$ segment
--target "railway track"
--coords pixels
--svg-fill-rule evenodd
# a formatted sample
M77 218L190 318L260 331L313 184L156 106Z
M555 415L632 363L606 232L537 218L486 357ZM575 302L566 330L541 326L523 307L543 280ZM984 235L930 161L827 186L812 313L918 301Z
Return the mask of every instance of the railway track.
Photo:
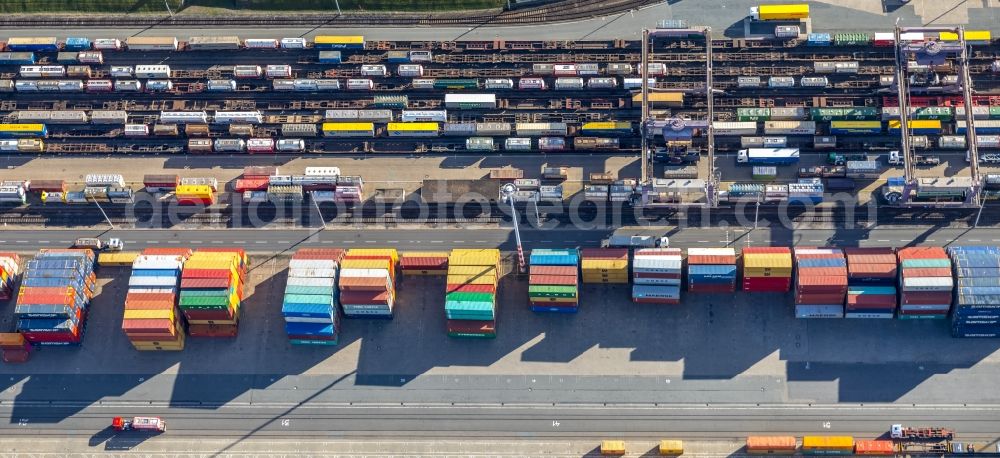
M0 16L0 27L9 28L65 27L118 27L129 28L158 26L204 28L246 26L264 26L268 27L295 26L353 27L366 26L423 27L541 24L582 20L626 11L657 3L659 0L607 0L599 1L577 0L566 0L534 8L486 13L396 14L363 13L329 14L298 14L284 15L238 14L223 16L205 16L181 14L173 16L145 15L60 16L46 15L10 15Z

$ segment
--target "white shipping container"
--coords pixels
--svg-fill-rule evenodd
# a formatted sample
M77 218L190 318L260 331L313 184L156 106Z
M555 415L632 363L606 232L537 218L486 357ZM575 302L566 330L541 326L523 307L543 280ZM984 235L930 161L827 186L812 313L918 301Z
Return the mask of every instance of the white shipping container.
M679 286L681 282L681 278L660 278L638 277L634 277L632 281L633 284L642 285L651 285L674 286Z
M902 291L951 291L954 285L952 277L904 277L902 280Z
M119 39L113 38L108 39L106 38L100 38L93 41L93 45L94 49L99 50L122 50L122 43Z
M135 65L135 77L140 78L170 78L171 68L167 65Z
M124 130L124 134L126 137L149 136L149 126L144 124L126 124Z
M289 280L292 278L303 278L326 279L335 279L338 274L337 269L325 268L306 268L302 269L296 269L293 271L289 271Z
M368 79L347 79L347 90L372 90L374 86L373 80Z
M372 76L385 77L389 74L385 65L361 65L361 75L366 76Z
M279 42L275 39L263 39L249 38L244 40L244 46L249 49L275 49L279 47Z
M336 277L311 277L300 275L296 269L291 269L289 272L289 277L286 281L286 285L295 286L336 287Z
M422 65L414 64L402 64L398 66L397 72L399 76L404 77L418 77L423 76L424 70Z
M267 65L265 69L265 75L269 78L292 78L292 67L289 65Z
M305 49L307 45L306 39L302 38L282 38L280 41L281 48L286 49Z
M337 268L338 264L335 260L309 259L293 259L289 261L289 268L292 269L296 268L315 269L333 269Z
M341 176L341 170L337 167L332 167L329 166L325 167L306 167L304 172L306 176Z

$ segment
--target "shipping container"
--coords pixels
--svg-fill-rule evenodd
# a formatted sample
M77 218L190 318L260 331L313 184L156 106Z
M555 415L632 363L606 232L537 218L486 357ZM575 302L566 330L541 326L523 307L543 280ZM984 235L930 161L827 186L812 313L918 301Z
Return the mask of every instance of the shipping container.
M131 51L177 51L178 47L178 40L174 37L160 37L138 36L132 36L126 39L126 47Z
M315 36L313 43L314 48L319 49L363 49L365 45L365 41L363 36Z
M241 48L242 44L238 37L234 36L191 36L187 42L187 49L194 51L235 50Z

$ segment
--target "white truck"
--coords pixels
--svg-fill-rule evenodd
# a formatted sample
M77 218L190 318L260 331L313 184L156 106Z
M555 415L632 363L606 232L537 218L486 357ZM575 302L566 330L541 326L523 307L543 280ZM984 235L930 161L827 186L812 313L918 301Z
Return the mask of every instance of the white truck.
M642 227L634 228L621 228L615 231L609 238L602 241L602 247L613 248L664 248L669 247L669 238L666 236L667 228Z

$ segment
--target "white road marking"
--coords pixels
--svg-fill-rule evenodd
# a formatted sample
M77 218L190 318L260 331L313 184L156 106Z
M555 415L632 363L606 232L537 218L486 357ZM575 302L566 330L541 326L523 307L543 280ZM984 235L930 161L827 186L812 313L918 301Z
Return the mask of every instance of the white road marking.
M877 242L884 243L886 243L890 241L888 240L880 239L878 240L877 241Z
M37 243L43 244L47 244L51 243L49 241L41 240Z
M264 240L263 240L259 240L254 243L259 244L264 244L268 242Z
M395 240L388 240L387 243L394 244L396 244L400 242L396 240Z
M181 241L174 240L170 240L165 243L172 244L179 244L180 242Z
M487 243L487 241L481 240L477 240L473 243Z
M352 240L346 240L341 243L348 244L352 244L356 242Z
M292 242L288 241L279 241L278 243L284 244L288 244Z
M970 242L981 242L981 240L979 239L969 239Z
M192 241L189 243L194 244L200 244L203 242L201 241Z
M544 243L552 243L552 241L548 240L542 240L539 242Z
M701 240L697 241L697 243L709 243L709 241L704 240Z
M377 242L373 240L366 240L365 243L373 244Z
M157 244L160 242L156 240L150 240L146 242L149 244Z
M430 241L430 243L445 243L442 241Z
M237 244L246 244L246 241L235 241L232 243Z

